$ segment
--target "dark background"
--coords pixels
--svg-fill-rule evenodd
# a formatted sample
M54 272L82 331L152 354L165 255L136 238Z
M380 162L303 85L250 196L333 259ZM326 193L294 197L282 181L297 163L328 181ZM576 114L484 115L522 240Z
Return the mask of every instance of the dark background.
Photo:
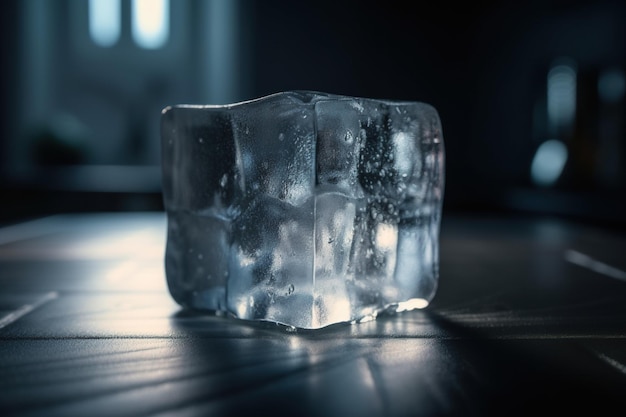
M367 97L424 101L438 108L443 125L447 161L444 212L498 212L558 216L620 228L626 226L626 144L624 78L626 67L626 4L615 1L435 2L357 1L171 1L169 39L160 49L148 50L134 45L130 32L130 1L122 0L122 32L116 45L101 48L88 37L88 1L4 1L1 19L3 104L0 146L1 223L8 223L45 214L82 211L161 210L159 162L159 110L173 103L217 104L249 99L284 90L301 89ZM548 114L548 82L550 71L560 65L575 74L575 111L568 123L553 123ZM550 185L539 185L531 176L531 164L541 144L555 138L567 148L567 159L560 175Z

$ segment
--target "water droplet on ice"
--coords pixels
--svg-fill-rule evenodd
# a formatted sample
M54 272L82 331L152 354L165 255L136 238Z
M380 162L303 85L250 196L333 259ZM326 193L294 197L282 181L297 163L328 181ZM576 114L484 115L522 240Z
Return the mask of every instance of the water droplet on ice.
M288 287L287 291L287 295L292 295L294 293L295 289L294 285L292 284L291 283Z
M278 140L281 141L283 141L285 137L284 133L281 132L278 136Z
M348 143L352 143L353 141L353 135L351 131L349 130L348 130L345 135L344 140Z
M365 140L367 136L367 134L365 130L366 129L361 129L359 133L360 138L363 140Z
M220 185L223 189L227 184L228 180L228 176L229 175L225 174L221 177L219 184L220 182Z

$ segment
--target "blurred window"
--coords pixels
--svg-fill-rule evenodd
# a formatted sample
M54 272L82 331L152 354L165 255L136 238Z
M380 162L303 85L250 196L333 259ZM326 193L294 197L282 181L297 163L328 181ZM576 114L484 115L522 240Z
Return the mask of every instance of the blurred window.
M146 49L157 49L163 47L169 39L170 6L169 0L132 0L131 7L131 27L132 39L137 46ZM92 41L100 47L111 47L119 41L122 29L122 13L121 0L89 0L89 30Z
M132 36L136 44L145 49L156 49L162 47L167 41L169 34L169 0L133 0L132 5Z
M121 32L121 0L89 0L89 30L92 41L102 47L111 47L119 40Z

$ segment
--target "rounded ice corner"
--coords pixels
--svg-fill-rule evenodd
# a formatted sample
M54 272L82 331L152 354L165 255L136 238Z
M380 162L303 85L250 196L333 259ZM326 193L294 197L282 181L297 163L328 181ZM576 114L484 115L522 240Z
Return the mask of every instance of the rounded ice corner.
M175 105L168 105L163 107L160 114L161 136L163 142L163 138L167 133L162 130L168 125L174 125L178 122L175 121L176 114L175 110L177 106Z
M444 180L444 153L439 113L430 103L354 97L302 90L275 93L250 100L220 105L173 104L162 109L163 200L167 215L166 279L170 293L181 307L222 313L242 320L274 323L296 329L316 330L340 323L357 323L377 318L378 313L407 311L426 308L435 295L439 276L439 236Z
M435 106L429 103L423 102L419 102L417 103L419 106L421 111L427 116L440 121L440 116L439 112Z

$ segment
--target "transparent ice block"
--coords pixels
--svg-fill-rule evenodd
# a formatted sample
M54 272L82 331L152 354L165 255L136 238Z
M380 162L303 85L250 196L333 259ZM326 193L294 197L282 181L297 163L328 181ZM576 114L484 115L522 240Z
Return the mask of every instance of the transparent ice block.
M444 184L444 148L440 122L436 109L425 103L368 99L305 91L289 91L230 105L178 105L164 108L162 118L163 199L169 222L165 263L168 286L172 297L183 307L228 314L241 319L271 321L299 328L318 328L341 322L359 321L376 317L381 311L400 311L426 307L435 294L438 280L438 242Z

